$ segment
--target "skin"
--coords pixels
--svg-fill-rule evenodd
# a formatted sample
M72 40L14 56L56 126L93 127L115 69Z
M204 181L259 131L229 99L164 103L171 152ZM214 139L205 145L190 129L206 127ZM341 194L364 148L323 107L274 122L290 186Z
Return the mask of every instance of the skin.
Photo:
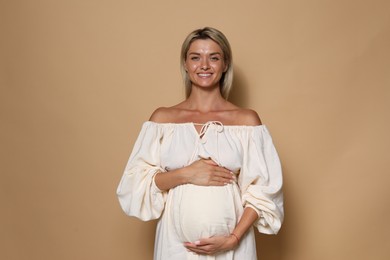
M210 39L204 40L196 40L191 44L186 57L185 67L192 84L191 94L186 100L174 106L166 108L158 108L151 116L150 121L161 123L180 123L189 122L204 123L208 121L216 120L221 122L225 125L261 125L260 119L256 112L252 110L240 108L224 99L220 92L220 79L228 67L223 58L223 53L219 45ZM236 180L230 170L219 166L212 160L202 159L182 168L163 173L157 173L155 177L155 183L162 190L168 190L180 185L189 183L197 185L208 186L223 186ZM239 243L236 238L240 240L259 217L253 208L247 207L233 232L237 237L232 235L226 236L215 236L207 238L199 238L199 240L193 243L189 242L183 243L187 250L197 254L208 255L213 255L224 251L233 250ZM201 126L195 126L199 132Z

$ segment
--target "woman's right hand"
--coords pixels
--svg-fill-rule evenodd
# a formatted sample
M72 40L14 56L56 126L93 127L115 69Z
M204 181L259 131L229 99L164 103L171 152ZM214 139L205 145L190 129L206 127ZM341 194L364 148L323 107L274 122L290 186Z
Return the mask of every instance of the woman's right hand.
M196 161L185 167L181 169L187 177L188 183L201 186L223 186L227 184L231 183L235 181L235 177L233 173L227 169L220 166L211 159L203 159Z

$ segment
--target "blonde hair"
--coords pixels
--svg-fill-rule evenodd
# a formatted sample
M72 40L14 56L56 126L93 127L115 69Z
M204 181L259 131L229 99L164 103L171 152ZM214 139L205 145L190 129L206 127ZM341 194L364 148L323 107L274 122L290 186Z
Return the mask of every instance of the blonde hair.
M220 90L223 97L227 99L231 90L233 81L233 74L232 53L230 45L227 39L223 33L218 30L214 28L208 27L203 28L195 30L188 35L185 39L182 45L181 51L180 62L180 67L182 76L184 81L186 96L187 99L191 92L192 84L185 68L185 64L187 56L188 51L192 42L196 40L203 39L210 39L217 43L220 47L223 53L224 63L228 68L223 74L220 81Z

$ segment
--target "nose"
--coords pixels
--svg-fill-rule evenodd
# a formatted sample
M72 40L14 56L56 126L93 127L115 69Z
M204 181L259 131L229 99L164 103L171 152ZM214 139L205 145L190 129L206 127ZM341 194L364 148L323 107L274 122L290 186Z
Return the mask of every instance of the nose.
M203 59L201 65L201 69L204 70L208 70L209 68L209 64L207 59Z

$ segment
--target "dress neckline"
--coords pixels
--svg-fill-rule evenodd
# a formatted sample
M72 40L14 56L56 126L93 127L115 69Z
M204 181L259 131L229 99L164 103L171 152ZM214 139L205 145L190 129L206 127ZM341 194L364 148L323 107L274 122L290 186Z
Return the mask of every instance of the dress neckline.
M208 131L207 131L210 126L216 130L220 133L224 131L225 129L232 130L249 130L249 131L258 129L261 131L268 131L266 125L263 124L259 125L225 125L218 121L209 121L203 124L202 123L190 122L156 122L152 121L148 120L150 121L145 121L144 124L148 124L153 125L157 127L169 128L174 127L172 128L181 127L185 127L194 134L198 139L199 140L203 140ZM208 125L208 126L202 134L202 128L207 124L211 122L214 122L214 124ZM201 125L202 127L199 131L196 127L196 125ZM217 123L216 125L215 122L219 122L222 126L222 128ZM215 128L218 127L220 128Z
M203 125L209 122L220 122L218 121L209 121L205 123L187 122L156 122L152 121L148 120L150 121L145 121L145 123L149 123L157 125L160 125L165 126L163 125L172 126L184 126L193 125L191 126L199 125ZM223 124L223 127L226 128L257 128L265 127L267 126L263 124L259 125L235 125Z
M197 134L199 138L203 138L207 131L210 127L211 126L216 127L217 132L222 132L224 127L224 125L219 121L209 121L203 124L197 123L192 123L193 128ZM196 126L201 126L200 130L197 129Z

